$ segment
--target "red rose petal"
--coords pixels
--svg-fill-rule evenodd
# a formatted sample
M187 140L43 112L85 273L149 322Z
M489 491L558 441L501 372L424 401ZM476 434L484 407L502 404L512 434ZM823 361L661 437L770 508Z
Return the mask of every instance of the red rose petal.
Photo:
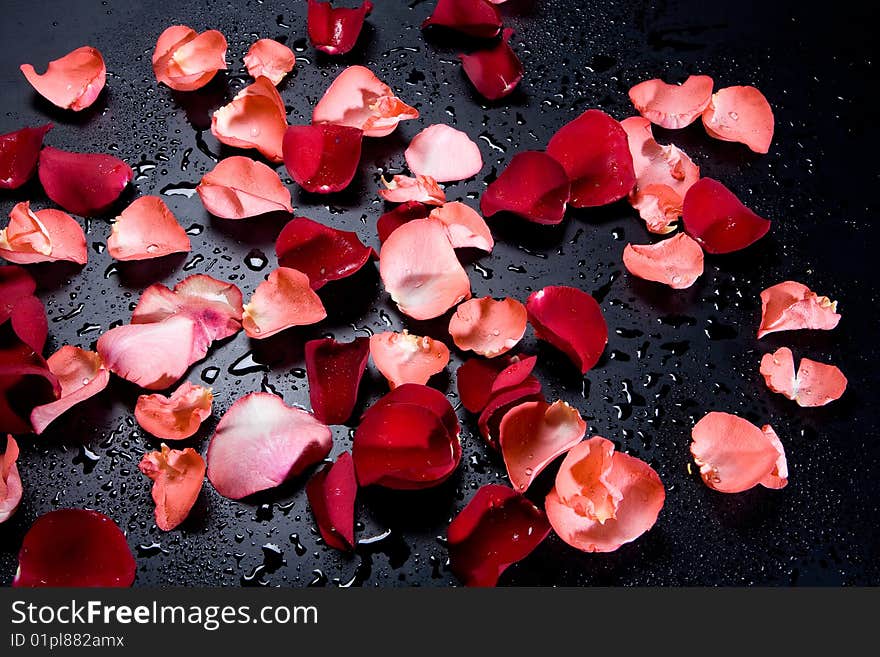
M36 289L36 283L33 278L24 268L17 266L0 266L0 326L8 320L17 304L23 299L33 296Z
M275 211L293 212L290 192L282 183L277 173L265 164L242 156L233 156L221 160L212 171L205 174L196 189L206 210L216 216L227 219L241 219L256 216Z
M490 297L468 300L458 306L449 323L449 332L458 348L466 351L470 350L480 355L491 358L510 351L523 337L527 324L527 314L525 306L515 299L508 298L498 301Z
M260 491L273 488L298 475L327 456L332 445L332 435L330 429L305 411L287 406L280 397L266 393L251 393L235 402L221 419L212 438L207 452L208 478L219 494L230 499L240 499Z
M424 385L434 375L444 370L449 361L450 351L441 341L427 337L412 335L404 329L403 333L387 332L375 334L369 338L370 354L376 367L386 379L391 389L407 383Z
M89 216L106 211L117 200L133 177L133 171L126 163L113 156L101 154L67 152L48 146L40 151L38 175L48 197L67 211L82 216Z
M110 375L99 354L72 346L63 346L46 360L50 371L57 379L61 387L61 398L48 404L35 407L29 415L35 433L39 435L57 418L77 404L90 398L102 391L108 385Z
M690 76L681 84L668 84L659 79L648 80L636 85L629 90L630 100L641 115L653 123L669 129L683 128L694 122L703 112L710 103L714 83L711 77L703 75Z
M268 78L276 87L286 75L292 71L295 65L295 55L288 47L274 40L265 38L258 40L252 44L243 59L249 75L255 79L261 76Z
M399 175L395 175L390 183L383 178L381 179L385 189L380 189L378 193L380 197L389 202L400 203L417 202L430 205L442 205L446 200L445 194L434 179L428 176L420 176L415 178Z
M655 244L645 245L626 244L623 255L623 263L630 273L640 278L665 284L674 289L684 289L690 287L703 272L704 266L704 257L702 249L699 244L684 233L681 233Z
M769 103L760 91L750 86L734 86L722 89L712 95L710 103L702 115L704 127L710 136L720 140L743 143L753 151L759 153L767 153L773 138L774 128L774 116Z
M333 8L331 1L308 0L308 11L307 26L309 38L312 44L316 49L331 55L339 55L347 53L353 49L362 30L365 18L373 10L373 4L368 0L364 0L358 8Z
M535 356L520 355L494 359L472 358L464 362L457 370L457 389L463 406L471 413L480 413L487 405L492 395L507 388L519 385L529 376L537 360Z
M351 276L362 268L375 254L372 248L365 246L354 232L339 230L314 221L306 217L298 217L287 224L281 232L276 242L276 252L280 266L296 269L306 274L313 290L319 289L329 282Z
M311 340L305 343L305 361L309 387L309 395L313 413L318 420L327 424L343 424L349 420L357 401L358 391L369 357L371 343L367 337L359 337L348 343L340 343L330 338Z
M312 477L306 485L306 491L309 504L316 519L320 534L328 546L341 551L351 551L354 547L354 506L358 487L356 479L353 459L348 452L343 452L332 465L326 466Z
M234 147L246 149L254 148L270 161L279 162L283 161L282 146L288 126L284 104L278 91L268 78L260 77L255 82L238 92L231 102L215 111L212 117L211 132L220 142Z
M431 211L429 216L445 225L453 248L476 248L490 253L494 247L494 239L488 226L482 217L473 209L461 202L448 202Z
M263 339L291 327L314 324L324 319L327 314L322 302L312 289L307 275L295 269L284 267L280 267L271 273L266 281L260 283L248 303L244 307L242 325L249 338Z
M683 207L683 224L687 233L700 243L706 252L713 254L724 254L744 249L763 237L770 230L771 222L759 216L744 206L733 193L715 179L703 178L692 185L685 195Z
M602 354L607 343L607 326L598 303L588 294L576 288L565 286L549 286L530 295L526 305L529 319L538 338L547 342L565 353L580 370L584 374L597 363Z
M15 205L10 213L10 221L6 228L0 230L0 257L18 264L28 264L42 262L69 261L84 265L88 259L85 236L83 230L75 219L62 211L51 209L31 211L29 201L24 201Z
M13 333L35 352L41 354L45 345L48 334L48 321L43 304L37 297L32 296L19 299L8 317Z
M136 571L136 563L123 533L113 520L99 512L80 509L63 509L46 513L37 519L24 537L18 558L18 568L12 587L128 587L133 583Z
M23 490L22 483L16 463L19 453L18 445L12 436L8 434L4 453L0 457L0 524L8 520L16 511L21 501Z
M328 124L318 124L306 126L291 126L284 135L283 148L285 165L296 182L308 192L325 194L341 191L350 184L357 170L360 157L363 132L357 128Z
M511 408L524 402L545 401L541 391L541 383L534 376L528 375L519 383L493 392L478 418L478 429L480 434L489 446L497 449L500 433L500 424L504 416Z
M839 398L846 389L847 380L839 368L805 358L801 360L797 373L795 374L792 351L785 346L772 353L768 353L763 356L760 365L760 370L769 389L774 392L782 394L789 399L794 400L802 407L813 407L822 406Z
M216 30L208 30L199 34L187 26L177 25L168 28L159 36L152 58L153 68L157 81L177 91L191 91L206 86L217 72L227 68L225 60L227 42L223 34Z
M10 311L4 308L12 303L0 295L0 373L0 432L21 433L31 432L30 414L35 407L55 401L60 397L61 389L56 377L51 373L46 362L36 349L42 350L48 330L44 311L39 300L31 296L20 296L26 289L29 277L16 276L14 272L18 267L2 267L0 271L0 291L8 291L19 297ZM12 269L12 275L7 274Z
M783 446L769 424L760 429L743 418L723 412L710 412L693 426L690 450L706 485L715 490L726 493L742 492L759 484L769 488L783 488L787 483L787 467Z
M209 389L186 381L168 396L159 394L143 395L138 397L135 408L135 417L140 427L152 435L164 440L182 440L190 437L197 432L202 422L211 415L213 392Z
M156 196L144 196L133 201L116 219L107 242L107 251L112 258L123 261L153 259L174 253L191 252L191 245L188 235L162 199Z
M431 211L431 207L423 203L415 201L407 201L390 211L382 214L377 221L377 230L380 242L383 244L394 230L408 222L417 219L424 219L428 217Z
M36 170L38 158L45 134L52 129L53 125L49 123L39 127L26 127L16 131L0 135L0 189L15 189L25 184L32 176Z
M545 514L530 501L508 487L490 483L480 488L468 504L453 520L447 532L449 546L450 566L455 574L465 585L486 587L495 586L500 575L512 564L524 559L545 539L550 530Z
M145 454L139 464L140 471L153 481L152 496L156 506L155 513L156 524L162 531L170 531L182 523L189 514L199 495L205 477L206 467L204 459L193 449L173 450L163 443L160 450Z
M74 50L60 58L49 62L46 72L40 76L31 64L22 64L20 68L26 79L38 93L58 107L79 111L89 107L98 97L105 85L106 79L106 67L100 52L92 47L84 46Z
M571 182L571 193L570 204L574 207L591 207L609 204L626 196L632 189L635 183L635 176L626 134L619 122L600 110L590 109L559 129L550 140L547 147L547 154L557 160L566 171Z
M545 153L538 151L525 151L515 155L499 177L488 186L481 197L480 206L484 215L490 216L502 211L510 212L529 221L540 224L559 224L563 219L570 195L570 185L566 171L557 161Z
M459 54L463 70L478 92L485 98L492 101L501 99L512 93L523 77L523 66L516 54L509 45L509 41L514 31L508 28L503 30L502 39L493 47L468 54Z
M483 160L478 146L463 132L443 124L433 124L420 132L413 138L405 152L405 158L410 171L417 176L428 176L439 182L459 181L475 176L483 168Z
M422 29L431 26L439 26L454 30L470 36L481 38L493 38L501 32L502 24L500 13L493 5L481 0L439 0L431 16L422 23Z
M820 296L810 290L806 285L793 281L786 281L761 291L762 316L758 334L758 338L773 332L805 329L830 330L836 327L842 317L837 312L837 301L832 301L826 296Z

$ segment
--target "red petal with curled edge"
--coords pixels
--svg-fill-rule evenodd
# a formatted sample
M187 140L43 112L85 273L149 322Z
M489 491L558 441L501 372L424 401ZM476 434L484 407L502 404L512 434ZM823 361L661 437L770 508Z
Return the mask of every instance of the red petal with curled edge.
M457 370L457 389L463 406L471 413L480 413L487 405L492 395L506 389L521 384L532 371L537 360L536 356L514 355L489 360L481 358L472 358L464 362Z
M613 443L597 435L571 449L560 467L554 487L545 499L545 507L549 523L564 542L584 552L611 552L636 539L653 527L665 501L664 487L656 472L644 461L614 450Z
M56 378L49 370L45 360L26 343L25 338L33 342L39 341L35 331L23 338L16 334L22 330L13 323L0 325L0 432L23 433L32 431L29 417L32 410L37 406L55 401L60 395L60 386ZM17 307L26 301L22 300Z
M240 499L260 491L273 488L298 475L327 456L332 445L332 435L330 429L307 412L297 408L288 407L280 397L266 393L251 393L235 402L221 419L212 438L207 452L208 478L219 494L230 499Z
M287 129L283 141L284 162L289 172L296 182L308 192L326 194L340 191L348 187L356 173L360 157L363 132L357 128L328 124L319 124L306 126L292 126Z
M832 301L826 296L820 296L810 290L806 285L793 281L785 281L764 290L760 293L762 304L762 316L757 335L758 339L770 333L781 331L806 329L829 330L835 328L841 319L841 315L837 313L837 301Z
M769 488L783 488L787 483L787 467L782 444L769 425L759 428L746 420L735 415L721 412L710 412L693 426L690 450L706 485L715 490L726 493L735 493L747 490L759 484Z
M689 76L683 84L668 84L659 79L648 80L636 85L629 90L630 100L641 115L653 123L669 129L683 128L692 123L699 117L710 103L714 83L711 77L703 75Z
M216 30L208 30L200 34L186 26L176 25L168 28L159 36L152 58L153 68L157 81L177 91L192 91L207 85L217 72L227 68L225 60L227 42L223 34Z
M708 254L725 254L746 248L767 234L771 225L770 221L759 216L743 205L735 195L718 181L710 178L703 178L692 185L685 195L683 206L683 223L685 231L699 243Z
M190 437L197 432L202 422L211 415L213 396L212 390L186 381L169 396L158 394L138 396L134 412L137 422L143 429L152 435L165 440L182 440Z
M785 346L775 352L765 354L761 359L760 370L769 389L797 402L799 406L806 407L823 406L839 398L846 389L847 380L839 368L805 358L801 360L797 373L795 375L792 351Z
M500 425L504 415L513 407L524 402L539 401L545 401L541 391L541 383L534 376L528 375L520 383L493 392L478 418L478 428L481 435L488 445L494 448L498 448L498 444Z
M260 283L248 303L244 307L242 326L249 337L257 339L263 339L291 327L315 324L328 316L321 300L310 286L308 276L294 268L280 267L270 274L267 280Z
M503 38L493 47L468 54L459 54L463 70L478 92L485 98L492 101L501 99L512 93L523 77L523 65L509 44L510 39L515 30L508 28L503 30Z
M85 236L83 230L77 221L69 215L59 210L49 209L34 211L30 210L30 202L26 201L15 205L10 213L10 221L6 228L0 230L0 257L18 264L29 264L41 262L70 261L79 264L86 264L88 257Z
M544 539L550 531L550 526L544 513L530 501L506 486L491 484L480 488L472 499L453 520L447 532L449 546L450 566L457 577L467 586L491 587L496 585L499 577L510 565L527 557Z
M359 387L369 358L370 342L367 337L359 337L348 343L340 343L331 338L312 340L305 343L305 361L309 387L309 395L313 413L318 420L327 424L344 424L349 420L357 400Z
M22 64L20 68L26 79L38 93L58 107L79 111L89 107L98 97L105 85L106 79L106 67L100 52L93 47L83 46L56 60L50 61L44 75L37 74L32 64Z
M380 242L383 244L394 230L408 222L417 219L424 219L428 217L431 211L430 206L416 201L407 201L394 209L381 215L377 222L377 230Z
M431 211L429 216L445 225L453 248L476 248L490 253L494 247L494 239L488 226L482 217L473 209L461 202L449 202Z
M540 224L559 224L563 219L566 207L569 201L571 188L566 171L557 161L545 153L538 151L525 151L515 155L499 177L489 185L481 197L480 206L484 215L490 216L502 211L509 212L532 222Z
M255 82L241 90L230 103L216 110L212 117L211 132L220 142L230 146L246 149L254 148L270 161L279 162L283 161L282 146L288 126L285 107L278 91L268 78L258 77Z
M626 244L623 255L623 263L630 273L640 278L665 284L674 289L685 289L691 286L704 271L704 257L702 249L698 243L683 232L673 237L654 244L646 245Z
M0 457L0 524L9 519L16 511L21 501L23 490L22 483L16 463L19 453L18 445L12 436L8 434L4 453Z
M526 305L529 319L538 338L547 342L565 353L580 370L584 374L597 363L607 343L607 326L598 303L588 294L576 288L565 286L549 286L530 295Z
M417 202L430 205L442 205L446 200L445 194L434 179L428 176L420 176L415 178L399 175L395 175L390 183L383 178L381 179L385 189L380 189L378 193L380 197L389 202L398 203Z
M458 348L466 351L470 350L485 357L492 358L511 350L523 337L527 324L527 314L525 306L515 299L507 298L499 301L489 297L468 300L458 306L449 323L449 332Z
M107 242L108 253L112 258L123 261L153 259L171 254L191 251L191 245L188 235L162 199L155 196L143 196L132 202L116 219Z
M291 195L274 170L264 164L243 156L233 156L221 160L212 171L205 174L196 189L206 210L216 216L227 219L241 219L256 216L275 211L284 211L293 213L294 209L291 204Z
M122 193L133 177L133 171L126 163L113 156L102 154L68 152L47 146L40 152L38 173L40 181L50 199L71 213L83 216L99 214L109 209Z
M30 414L31 423L36 434L40 434L56 419L77 404L90 398L105 389L109 382L110 373L97 353L65 345L47 359L47 364L50 371L59 381L61 388L61 398L48 404L35 407Z
M392 89L378 79L371 70L363 66L351 66L342 70L315 106L312 117L312 123L329 123L362 129L366 137L381 137L386 136L395 130L400 121L419 118L419 112L396 97Z
M163 443L160 450L145 454L139 464L140 471L153 481L152 496L156 506L155 513L156 524L162 531L170 531L182 523L189 514L198 497L204 481L206 469L205 461L194 449L173 450Z
M541 471L555 459L577 444L584 436L587 426L576 409L560 400L550 404L541 401L524 403L514 407L504 414L499 427L499 444L511 484L515 490L524 493Z
M37 519L24 537L18 558L18 569L12 587L129 587L133 583L136 572L136 563L124 534L113 520L99 512L81 509L61 509L44 514Z
M308 0L308 9L307 26L309 38L313 46L318 50L331 55L339 55L347 53L353 49L362 30L365 18L373 10L373 4L368 0L364 0L358 8L333 8L331 1L323 2L316 0Z
M444 224L430 218L408 222L393 232L381 249L379 270L384 286L402 312L415 319L422 320L437 317L462 300L470 297L470 283L467 274L457 259Z
M767 153L773 138L774 128L774 116L769 103L760 91L750 86L734 86L722 89L712 95L710 103L702 115L704 127L710 136L722 140L743 143L753 151L759 153Z
M263 38L258 40L251 45L243 60L249 75L255 79L261 76L268 78L276 87L286 75L292 71L295 65L295 55L288 47L277 41Z
M438 485L453 473L461 458L458 421L450 403L441 392L418 384L404 384L387 394L366 411L355 433L352 452L358 480L362 486L375 484L394 489L419 489Z
M459 181L475 176L483 168L483 160L478 146L463 132L443 124L433 124L420 132L413 138L405 152L405 158L410 171L417 176L428 176L439 182Z
M353 460L350 453L344 451L333 464L326 466L312 477L306 485L307 497L322 537L328 546L343 551L351 551L354 547L354 506L358 487Z
M289 222L280 233L276 243L276 252L280 266L296 269L306 274L313 290L318 290L328 282L348 277L360 270L375 254L372 248L365 246L354 232L339 230L314 221L306 217L298 217Z
M439 26L454 30L470 36L481 38L494 38L501 32L502 24L500 13L493 5L481 0L439 0L431 16L422 23L422 29L431 26Z
M571 183L571 193L570 204L574 207L591 207L605 205L623 198L633 189L636 180L626 134L619 122L600 110L590 109L559 129L549 141L546 152L560 163L566 171Z
M45 134L54 126L49 123L39 127L26 127L16 131L0 135L0 189L15 189L25 184L32 176L36 170L38 158Z
M405 329L403 333L387 332L375 334L369 338L370 354L376 367L386 379L391 389L407 383L424 385L434 375L444 370L449 361L450 351L442 342L431 338L412 335Z

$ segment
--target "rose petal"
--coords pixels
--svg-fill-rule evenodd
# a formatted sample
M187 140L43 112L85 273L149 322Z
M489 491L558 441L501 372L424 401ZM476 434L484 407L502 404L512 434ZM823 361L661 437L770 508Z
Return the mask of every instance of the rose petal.
M157 81L177 91L191 91L206 86L217 72L227 68L225 60L227 42L223 34L216 30L208 30L199 34L187 26L177 25L168 28L159 36L152 58L153 68Z
M774 116L769 103L760 91L750 86L735 86L722 89L712 95L710 103L702 115L702 120L707 133L712 137L722 140L743 143L753 151L759 153L767 153L773 138L774 128Z
M514 30L507 28L503 30L502 39L493 47L468 54L459 54L463 70L473 85L484 98L494 101L505 97L512 93L523 77L523 65L513 50L508 44Z
M266 393L251 393L235 402L221 419L212 438L207 452L208 478L219 494L230 499L240 499L260 491L273 488L298 475L327 456L332 445L331 430L304 410L286 406L280 397Z
M419 112L402 101L395 95L391 88L379 80L371 70L363 66L351 66L342 70L315 106L312 117L312 123L328 123L361 129L366 137L381 137L386 136L395 130L400 121L419 118Z
M669 129L683 128L694 122L703 112L709 104L712 94L714 83L711 77L703 75L690 76L681 84L668 84L659 79L648 80L636 85L629 90L629 97L638 112L651 122Z
M282 183L277 173L266 165L243 156L233 156L221 160L212 171L205 174L196 189L206 210L216 216L227 219L241 219L256 216L275 211L293 212L290 192Z
M133 583L136 571L136 563L123 533L113 520L99 512L81 509L61 509L44 514L37 519L24 537L18 558L18 569L12 587L128 587Z
M357 128L328 124L318 124L306 126L292 126L288 128L283 141L284 160L288 171L297 183L308 192L326 194L340 191L348 187L356 173L360 157L363 132Z
M732 493L741 492L760 484L769 488L783 488L787 483L787 469L783 448L772 428L767 424L761 429L741 417L721 412L710 412L693 427L690 450L706 485L719 492Z
M357 402L358 390L369 358L370 342L367 337L359 337L348 343L337 342L331 338L312 340L305 343L305 359L309 388L309 395L313 413L318 420L327 424L345 424L349 419Z
M284 104L278 91L268 78L258 77L255 82L241 90L230 103L216 110L212 117L211 132L220 142L238 148L255 149L270 161L279 162L283 161L282 144L288 126Z
M36 170L39 154L45 134L54 127L51 122L39 127L26 127L13 132L0 135L0 189L16 189L25 184L32 176Z
M434 179L428 176L420 176L415 178L399 175L395 175L390 183L382 177L382 182L386 189L380 189L378 193L380 197L389 202L398 203L417 202L430 205L442 205L446 200L445 194Z
M380 242L383 244L394 230L408 222L417 219L424 219L428 217L431 211L431 207L423 203L415 201L408 201L387 212L382 214L377 221L377 230Z
M510 351L523 337L527 324L527 314L525 306L515 299L508 298L498 301L490 297L468 300L458 306L449 323L449 332L458 348L466 351L470 350L480 355L491 358Z
M326 466L312 477L306 485L306 490L309 504L316 519L320 534L328 546L346 552L354 549L354 506L358 487L356 479L353 459L348 452L343 452L332 465Z
M38 172L40 181L50 199L71 213L84 216L99 214L109 209L122 193L133 177L133 171L126 163L113 156L102 154L68 152L47 146L40 151Z
M434 375L444 370L448 363L450 354L449 349L441 342L428 337L412 335L404 329L403 333L387 332L372 335L369 340L370 354L376 367L388 382L391 389L407 383L424 385Z
M715 179L703 178L692 185L685 195L683 207L683 220L684 228L709 254L724 254L744 249L763 237L770 230L771 222L759 216L744 206L733 193Z
M8 320L17 304L23 299L33 296L36 289L36 283L31 275L22 267L10 265L8 266L0 266L0 326Z
M494 240L488 226L482 217L473 209L461 202L449 202L431 211L429 216L439 221L445 225L453 248L476 248L490 253L494 246Z
M32 349L35 353L42 354L48 335L48 321L43 304L37 297L32 296L19 299L9 316L13 333Z
M36 434L41 434L57 418L77 404L90 398L105 389L109 382L110 373L97 353L66 345L62 347L46 360L50 371L58 380L61 387L61 398L48 404L35 407L30 414L31 423Z
M483 162L478 145L471 140L467 134L444 124L433 124L420 132L413 138L405 152L405 158L410 171L417 176L428 176L439 182L445 182L463 180L476 175L483 168Z
M457 389L463 406L471 413L480 413L486 406L493 394L510 387L516 386L523 382L533 370L537 357L522 354L495 359L470 358L457 369Z
M24 201L15 205L10 213L10 221L6 229L0 229L0 257L18 264L28 264L42 262L69 261L79 264L86 264L88 257L84 232L77 221L62 211L51 209L31 211L29 201Z
M431 26L439 26L454 30L470 36L481 38L493 38L501 32L502 25L500 13L493 5L481 0L439 0L431 16L422 23L422 29Z
M373 10L373 4L368 0L364 0L358 8L333 8L331 1L308 0L308 11L307 26L309 38L312 44L316 49L331 55L339 55L347 53L353 49L362 30L365 18Z
M495 586L500 575L512 564L524 559L546 538L550 528L544 513L530 501L506 486L491 484L481 487L467 505L453 520L447 532L449 546L450 566L454 573L467 586Z
M758 338L773 332L805 329L830 330L836 327L842 317L837 312L837 302L813 292L805 285L794 281L786 281L761 291L762 316L758 334Z
M704 266L704 258L702 249L699 244L684 233L681 233L655 244L645 245L626 244L623 255L623 263L630 273L640 278L665 284L674 289L684 289L690 287L703 272Z
M21 433L31 432L30 414L35 407L55 401L60 395L60 385L55 377L49 370L45 360L24 339L39 343L40 336L34 334L38 331L32 330L30 335L20 336L21 328L16 329L14 322L0 324L0 432ZM17 304L16 309L27 300L22 300ZM36 330L43 330L41 326Z
M478 427L480 434L489 446L497 449L500 432L500 424L504 416L511 408L524 402L545 401L541 391L541 383L534 376L528 375L519 383L493 392L478 418Z
M322 302L312 289L307 275L295 269L284 267L280 267L271 273L266 281L260 283L248 303L244 307L242 325L247 335L252 338L263 339L293 326L300 326L314 324L324 319L327 314Z
M93 47L84 46L74 50L60 58L49 62L46 72L39 76L31 64L21 64L20 69L33 88L42 96L58 107L75 111L83 110L93 104L105 86L106 78L106 67L100 52Z
M545 153L538 151L524 151L515 155L499 177L488 186L481 197L480 206L484 215L490 216L502 211L510 212L529 221L540 224L559 224L563 219L570 195L570 185L566 171L557 161Z
M776 352L764 354L760 364L760 372L764 378L767 386L773 392L782 394L789 399L795 399L797 386L793 355L790 349L786 347L781 347Z
M795 374L792 351L784 346L775 352L765 354L761 359L760 370L769 389L774 392L782 394L789 399L794 400L802 407L813 407L822 406L841 397L847 386L847 380L839 368L804 358L800 362L797 374Z
M144 196L133 201L116 219L107 242L107 251L112 258L123 261L153 259L174 253L191 252L191 245L188 235L162 199L155 196Z
M316 222L306 217L298 217L287 224L281 232L276 242L276 252L279 264L283 267L294 268L306 274L313 290L319 289L329 282L351 276L362 268L375 254L372 248L365 246L354 232L339 230Z
M576 288L565 286L550 286L531 294L527 302L528 318L533 327L538 338L547 342L565 353L580 370L584 374L597 363L602 354L607 343L607 326L598 303L588 294Z
M268 78L276 87L286 75L292 71L295 65L295 55L288 47L274 40L265 38L258 40L252 44L243 59L249 75L255 79L261 76Z
M152 435L164 440L182 440L190 437L197 432L202 422L211 415L213 396L212 390L186 381L168 396L159 394L143 395L138 397L135 408L135 417L140 427Z
M547 154L557 160L566 171L571 182L570 204L574 207L591 207L609 204L626 196L632 189L635 183L635 176L626 134L619 122L600 110L590 109L559 129L550 140L547 147Z
M171 531L183 522L189 514L199 495L205 477L206 467L204 459L193 449L173 450L163 443L160 450L145 454L139 464L140 471L153 481L152 496L156 506L155 513L156 524L162 531Z
M4 453L0 457L0 524L8 520L16 511L20 503L23 491L22 483L16 463L19 453L18 445L12 436L8 434Z

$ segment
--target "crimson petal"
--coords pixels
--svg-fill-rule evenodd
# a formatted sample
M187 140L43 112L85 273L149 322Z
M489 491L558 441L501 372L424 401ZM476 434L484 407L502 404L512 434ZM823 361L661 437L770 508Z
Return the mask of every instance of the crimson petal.
M759 216L743 205L735 195L721 183L711 178L702 178L688 189L684 199L683 210L683 222L685 231L699 243L706 252L713 254L724 254L744 249L763 237L770 230L771 222Z
M465 73L479 93L488 100L497 100L505 97L512 93L523 77L523 65L509 44L510 39L515 30L508 28L503 30L502 39L494 47L482 50L469 54L459 54L463 69Z
M36 283L30 274L22 267L10 265L8 266L0 266L0 325L8 320L13 310L19 301L33 295L36 289Z
M408 201L398 206L392 210L381 215L377 222L377 230L380 241L383 245L392 232L404 224L417 219L424 219L428 217L432 209L426 204L416 201Z
M326 466L312 477L305 487L309 504L316 519L321 535L328 546L343 551L352 551L354 546L354 506L357 490L357 483L353 460L349 452L343 452L332 465Z
M39 127L27 127L0 136L0 189L14 189L20 187L28 181L36 170L38 158L45 134L54 126L50 123Z
M329 124L320 124L305 126L292 126L287 129L283 142L284 162L290 174L299 185L309 192L326 194L340 191L348 186L355 175L360 157L363 132L359 128Z
M305 343L305 359L312 410L317 419L327 424L344 424L350 417L357 400L358 389L366 367L370 351L370 340L366 337L359 337L348 343L340 343L331 338L312 340Z
M501 32L502 24L500 13L497 8L483 0L439 0L431 16L422 23L422 29L431 26L440 26L460 32L467 35L482 38L493 38Z
M118 158L106 154L78 153L65 151L46 146L40 153L38 175L48 197L69 212L83 216L89 216L106 211L117 200L133 177L133 172L130 166Z
M49 369L45 360L20 338L14 332L14 328L3 324L0 328L0 432L21 433L31 432L30 414L35 407L55 401L60 395L60 386L56 378Z
M487 217L502 211L506 211L538 224L558 224L562 221L570 196L571 188L566 171L554 158L541 151L525 151L515 155L499 177L488 186L481 198L480 205L482 213Z
M500 424L505 414L513 407L526 402L545 401L541 391L541 382L533 376L528 375L519 383L493 392L479 416L478 421L478 427L480 434L489 446L497 449L500 432Z
M308 7L307 28L310 41L316 49L331 55L338 55L347 53L354 47L363 27L365 17L373 10L373 4L368 0L364 0L358 8L333 8L331 1L309 0Z
M43 304L37 297L31 296L20 299L16 304L9 317L13 332L26 344L38 353L42 353L48 334L48 322Z
M538 338L547 342L567 354L583 374L596 365L604 349L608 338L607 326L598 303L588 294L576 288L565 286L549 286L541 290L534 292L527 301L528 316Z

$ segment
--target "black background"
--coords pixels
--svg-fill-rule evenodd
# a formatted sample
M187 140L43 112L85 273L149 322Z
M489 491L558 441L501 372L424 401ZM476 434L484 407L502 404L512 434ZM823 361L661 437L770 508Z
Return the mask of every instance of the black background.
M355 51L336 59L316 53L306 41L305 2L21 2L5 1L0 22L0 133L53 120L47 143L65 149L114 153L135 167L137 193L161 194L185 227L197 226L191 255L117 265L102 250L110 225L100 218L86 223L91 261L83 268L61 264L31 266L50 317L50 352L66 343L88 348L109 325L127 320L142 288L201 272L238 283L247 297L275 264L273 243L287 216L233 222L210 218L190 191L218 155L232 154L209 133L210 113L249 81L240 59L256 37L285 41L297 54L296 70L280 87L292 124L307 122L316 101L343 65L366 64L423 114L385 139L367 140L359 173L349 191L325 198L305 194L292 185L296 213L351 230L376 247L375 221L384 208L374 195L380 171L400 172L407 141L426 124L448 121L478 141L486 164L478 178L447 186L447 196L474 205L485 186L519 149L542 148L554 130L587 108L598 107L621 119L634 113L625 94L634 83L653 77L680 81L689 73L710 74L718 86L753 84L766 94L776 114L776 135L768 156L707 138L699 123L679 132L655 130L659 141L683 147L708 175L724 182L751 208L775 222L768 237L740 254L707 258L707 272L692 289L675 292L628 276L620 263L625 243L649 241L639 217L624 203L597 210L571 211L560 228L525 226L508 217L490 222L499 244L491 256L465 255L475 295L524 297L547 284L576 284L600 299L611 333L606 356L583 379L566 360L528 335L522 347L539 355L538 371L548 399L564 398L582 411L591 430L655 466L667 488L667 503L652 531L609 555L583 555L552 536L500 579L503 585L621 585L877 584L878 480L876 289L870 271L877 176L875 114L868 105L874 80L873 15L840 2L814 15L795 2L598 2L509 0L502 9L527 72L518 92L505 101L486 106L472 91L454 55L475 43L418 30L434 2L379 0ZM464 458L456 476L435 490L419 492L360 491L357 513L361 545L351 558L325 548L318 539L300 480L242 503L222 499L207 483L188 521L167 535L153 526L149 482L135 467L143 452L159 446L132 421L137 389L115 378L108 390L62 417L41 438L22 437L21 473L26 492L19 513L0 527L0 582L11 582L22 536L36 517L54 508L87 506L105 512L121 525L138 557L137 585L332 584L378 586L454 584L442 539L449 521L483 483L506 482L503 463L475 434L475 421L462 410ZM370 267L349 281L328 285L321 293L331 315L321 325L253 343L242 333L216 348L189 373L192 381L216 367L215 412L189 444L203 453L216 421L236 398L262 387L276 389L288 403L309 407L301 354L304 340L326 334L344 340L373 331L404 329L447 339L444 322L403 322ZM690 426L709 410L726 410L775 427L786 448L791 482L782 492L758 488L735 496L712 492L687 471ZM229 42L230 70L196 93L177 93L156 84L149 62L157 36L176 23L222 30ZM100 48L108 65L107 89L92 108L77 114L57 110L35 94L17 70L21 62L43 64L85 43ZM757 369L762 354L784 344L803 356L840 365L851 382L844 398L824 409L803 409L766 389ZM833 332L776 334L756 341L761 289L791 278L839 301L843 320ZM0 191L2 215L21 199L47 203L37 182L15 192ZM377 372L369 371L359 412L386 389ZM336 426L334 454L350 447L349 429ZM533 488L535 500L552 484L552 467ZM434 382L455 400L453 375Z

